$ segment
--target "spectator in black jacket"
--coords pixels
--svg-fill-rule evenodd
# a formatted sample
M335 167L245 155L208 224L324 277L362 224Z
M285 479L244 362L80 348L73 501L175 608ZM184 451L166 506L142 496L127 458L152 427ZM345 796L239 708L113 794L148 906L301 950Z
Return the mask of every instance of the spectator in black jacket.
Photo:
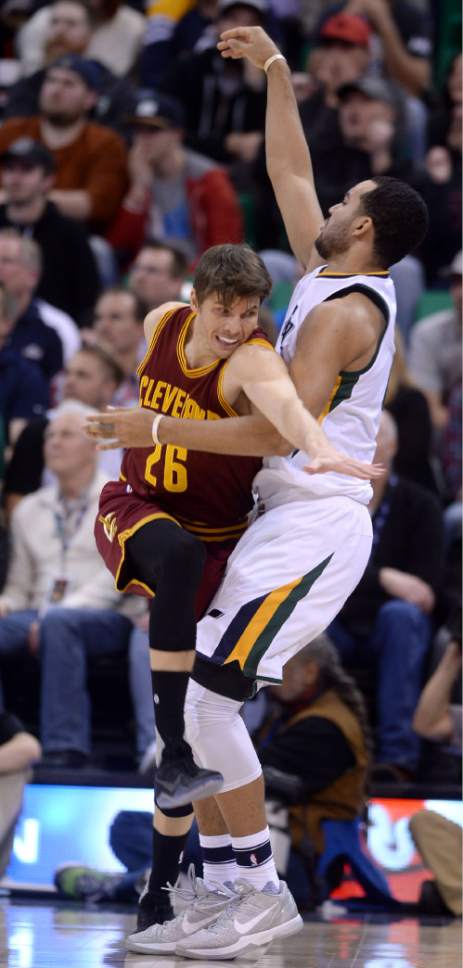
M263 73L244 60L224 60L214 46L201 53L194 53L178 60L162 81L162 89L182 102L185 113L186 145L210 158L230 164L240 162L248 165L256 159L262 141L265 121L265 80ZM220 0L217 33L234 27L263 25L267 7L266 0Z
M383 412L375 459L386 467L384 475L375 482L371 509L374 537L371 558L361 581L328 631L346 665L376 664L377 704L377 761L382 767L375 772L383 777L405 778L415 773L419 755L419 739L412 734L411 723L422 684L425 662L431 639L431 617L442 573L443 539L442 515L438 502L433 496L413 482L398 477L392 469L397 446L397 429L392 417Z
M87 323L100 289L100 283L96 263L82 224L62 214L48 196L53 184L54 160L45 147L29 138L21 138L12 144L2 157L2 185L6 203L0 206L0 229L11 227L23 235L34 238L41 248L42 256L42 272L35 295L67 313L79 324Z

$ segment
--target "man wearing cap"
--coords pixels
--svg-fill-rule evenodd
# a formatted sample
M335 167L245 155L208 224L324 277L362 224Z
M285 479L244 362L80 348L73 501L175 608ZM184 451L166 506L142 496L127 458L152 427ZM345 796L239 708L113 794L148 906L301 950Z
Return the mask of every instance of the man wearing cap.
M49 198L54 179L54 160L49 151L39 142L25 136L12 143L0 158L1 168L1 183L6 203L0 206L0 228L14 228L23 235L33 238L40 247L42 255L42 273L36 291L36 296L62 310L82 325L87 322L100 289L100 282L94 257L83 228L76 220L64 216ZM78 343L74 339L71 350L76 350Z
M136 255L147 236L174 244L184 252L189 263L194 263L207 247L228 242L237 243L242 240L243 230L238 198L226 172L208 158L184 147L183 142L184 115L181 103L165 95L153 95L149 92L140 92L134 114L128 121L133 130L133 141L129 156L130 187L118 216L108 236L111 243L120 253Z
M112 131L88 120L88 113L97 100L100 71L97 63L73 54L61 58L47 70L40 92L38 115L26 118L12 118L6 121L0 130L0 153L4 153L14 141L21 137L30 137L42 143L52 154L56 168L55 187L49 196L63 214L90 224L93 230L101 232L116 213L127 185L126 153L122 140Z
M356 181L380 175L388 175L409 181L413 176L413 163L399 161L397 149L400 140L399 109L395 94L388 82L380 78L364 76L341 86L336 93L339 103L336 128L322 141L318 140L313 151L314 166L317 172L317 186L323 211L327 210Z
M400 0L349 0L342 5L343 12L356 14L366 18L380 43L377 47L377 54L382 58L387 76L405 88L410 95L420 96L426 91L430 80L430 61L432 46L429 18L417 4Z

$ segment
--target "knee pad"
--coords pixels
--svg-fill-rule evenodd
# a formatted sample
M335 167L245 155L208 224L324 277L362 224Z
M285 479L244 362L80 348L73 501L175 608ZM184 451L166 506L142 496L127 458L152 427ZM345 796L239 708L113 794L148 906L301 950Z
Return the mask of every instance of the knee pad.
M185 703L185 735L192 748L195 758L201 766L220 771L224 777L224 784L220 792L225 792L245 785L260 777L262 770L250 737L240 713L242 703L222 696L190 680Z

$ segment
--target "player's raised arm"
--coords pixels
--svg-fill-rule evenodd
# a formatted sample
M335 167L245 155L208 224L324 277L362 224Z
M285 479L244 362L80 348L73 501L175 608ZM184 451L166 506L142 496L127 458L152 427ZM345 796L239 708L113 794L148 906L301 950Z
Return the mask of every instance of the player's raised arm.
M281 55L268 65L269 59L280 53L275 44L260 27L230 29L222 34L218 47L224 57L233 59L245 57L262 70L267 63L267 107L265 136L267 169L293 252L306 268L320 264L320 257L313 254L313 246L324 220L315 189L310 153L301 123L288 65Z

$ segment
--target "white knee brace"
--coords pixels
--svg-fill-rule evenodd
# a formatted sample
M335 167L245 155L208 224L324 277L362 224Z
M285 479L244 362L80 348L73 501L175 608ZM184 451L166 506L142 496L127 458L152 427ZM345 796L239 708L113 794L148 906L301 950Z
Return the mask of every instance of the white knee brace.
M259 777L262 771L257 755L246 727L240 715L242 703L216 694L190 679L185 704L185 735L193 750L196 759L201 766L218 770L224 775L224 784L220 792L227 792L250 783Z

